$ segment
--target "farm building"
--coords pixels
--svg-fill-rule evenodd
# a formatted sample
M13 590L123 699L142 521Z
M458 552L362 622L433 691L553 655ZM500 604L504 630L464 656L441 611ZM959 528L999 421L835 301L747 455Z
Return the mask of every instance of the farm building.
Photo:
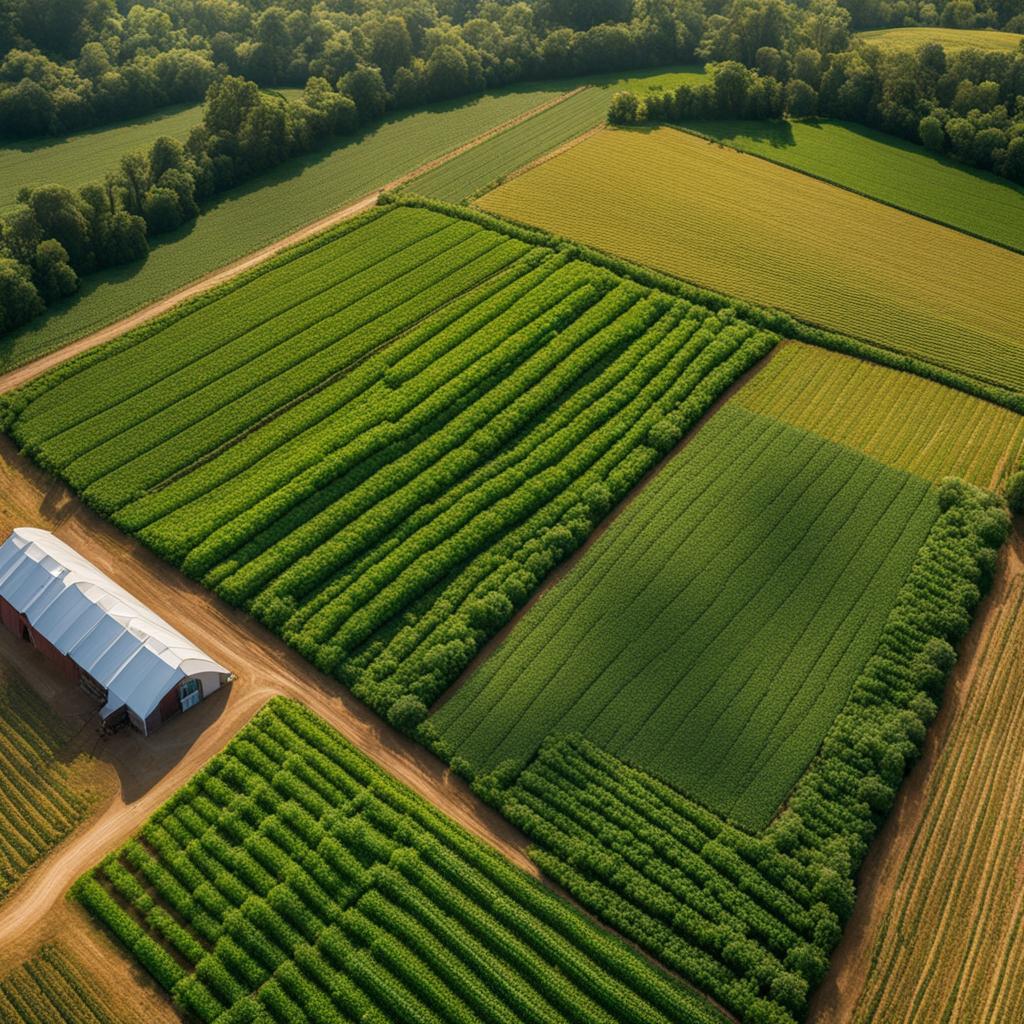
M11 632L33 645L64 676L104 702L99 716L113 726L127 719L147 736L165 720L195 705L227 681L229 673L186 638L57 537L45 530L24 527L15 529L0 547L0 619Z

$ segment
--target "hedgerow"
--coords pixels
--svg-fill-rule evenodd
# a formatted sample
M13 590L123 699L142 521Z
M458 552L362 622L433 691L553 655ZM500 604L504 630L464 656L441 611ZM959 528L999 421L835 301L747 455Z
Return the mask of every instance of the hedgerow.
M200 773L155 814L139 835L161 837L159 851L135 838L75 884L74 895L170 993L181 1008L205 1023L258 1020L265 1009L277 1020L319 1020L387 1020L510 1024L525 1020L582 1020L612 1024L710 1024L724 1020L710 1005L624 946L384 773L301 705L276 698ZM193 871L207 876L203 886L225 893L221 900L200 897L198 889L186 903L171 877ZM206 821L202 831L178 842L165 824L190 810ZM136 905L143 888L134 872L143 872L153 887L155 904L143 915ZM213 916L220 935L212 944L194 926L201 913ZM254 783L284 797L272 811L254 791ZM257 861L274 868L272 877L254 869ZM225 867L226 873L211 872L210 856ZM238 887L249 892L238 906Z

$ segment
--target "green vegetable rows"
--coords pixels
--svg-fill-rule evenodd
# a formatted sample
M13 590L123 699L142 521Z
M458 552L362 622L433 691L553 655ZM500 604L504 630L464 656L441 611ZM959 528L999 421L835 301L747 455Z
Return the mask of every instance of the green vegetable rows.
M789 796L785 810L757 837L738 830L655 778L578 737L549 742L517 780L501 779L490 795L506 815L535 841L530 853L547 874L603 919L749 1023L789 1024L804 1017L808 992L820 982L854 900L854 878L871 838L884 820L907 768L917 757L956 653L953 647L969 626L970 612L991 580L997 551L1010 526L1005 509L996 497L958 481L946 481L938 492L940 511L901 588L875 647L811 764Z
M533 1021L620 1024L712 1024L723 1020L708 1004L637 956L392 779L299 704L278 698L265 707L219 756L157 812L138 835L75 885L75 896L104 924L185 1010L202 1022L294 1021L438 1024Z
M474 771L490 771L508 762L521 764L553 730L580 732L601 747L658 775L691 796L749 828L763 827L803 772L870 655L901 584L938 511L929 483L812 435L730 404L718 411L684 450L646 487L568 577L541 599L495 655L443 706L426 728L445 754L467 760Z
M411 728L489 636L721 393L775 343L774 335L602 269L565 247L471 211L455 216L409 204L395 204L300 248L275 264L30 384L5 402L8 428L37 461L63 476L85 499L169 560L257 616L323 669L335 673L395 724Z

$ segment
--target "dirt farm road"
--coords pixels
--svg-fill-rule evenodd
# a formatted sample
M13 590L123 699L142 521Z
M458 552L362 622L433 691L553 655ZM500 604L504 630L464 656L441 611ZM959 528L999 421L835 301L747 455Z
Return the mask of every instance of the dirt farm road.
M37 359L0 376L0 393L12 390L68 359L110 340L168 311L182 302L209 290L268 260L283 250L369 210L376 204L381 193L396 189L514 126L564 101L588 87L582 86L565 92L489 129L461 145L417 167L353 202L296 230L268 245L204 276L123 318Z
M49 528L236 673L236 681L148 739L127 730L110 738L90 740L89 753L113 765L120 778L120 792L35 868L0 907L0 964L12 948L23 946L27 935L38 932L76 878L132 833L167 798L221 749L272 695L297 697L387 770L534 877L539 873L526 856L526 838L480 801L439 759L383 722L338 683L323 675L242 612L231 608L90 511L61 484L31 465L6 438L0 440L0 531L5 535L12 526L28 524ZM32 650L6 634L0 638L0 655L44 692L51 685L45 665Z

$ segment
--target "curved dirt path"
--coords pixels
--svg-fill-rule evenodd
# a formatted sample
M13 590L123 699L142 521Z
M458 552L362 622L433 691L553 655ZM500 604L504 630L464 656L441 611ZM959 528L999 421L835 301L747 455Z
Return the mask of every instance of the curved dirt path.
M0 393L12 390L70 358L106 342L168 311L180 303L215 287L264 262L286 249L364 212L375 205L381 193L398 188L488 140L566 100L589 87L583 86L562 93L508 120L485 131L463 144L395 179L355 201L294 231L262 248L218 269L116 321L37 359L0 376Z
M83 506L66 488L30 464L6 438L0 439L0 534L25 523L51 529L232 670L238 676L233 683L148 738L129 730L92 742L89 753L114 767L120 778L120 792L31 871L0 908L0 964L31 935L47 930L47 920L75 879L128 837L153 811L224 746L270 697L279 694L301 700L385 769L535 878L540 874L526 855L527 839L481 801L430 752L390 727L336 682L315 669L245 614L228 606ZM4 631L0 635L0 656L14 663L24 676L49 672L41 658Z

